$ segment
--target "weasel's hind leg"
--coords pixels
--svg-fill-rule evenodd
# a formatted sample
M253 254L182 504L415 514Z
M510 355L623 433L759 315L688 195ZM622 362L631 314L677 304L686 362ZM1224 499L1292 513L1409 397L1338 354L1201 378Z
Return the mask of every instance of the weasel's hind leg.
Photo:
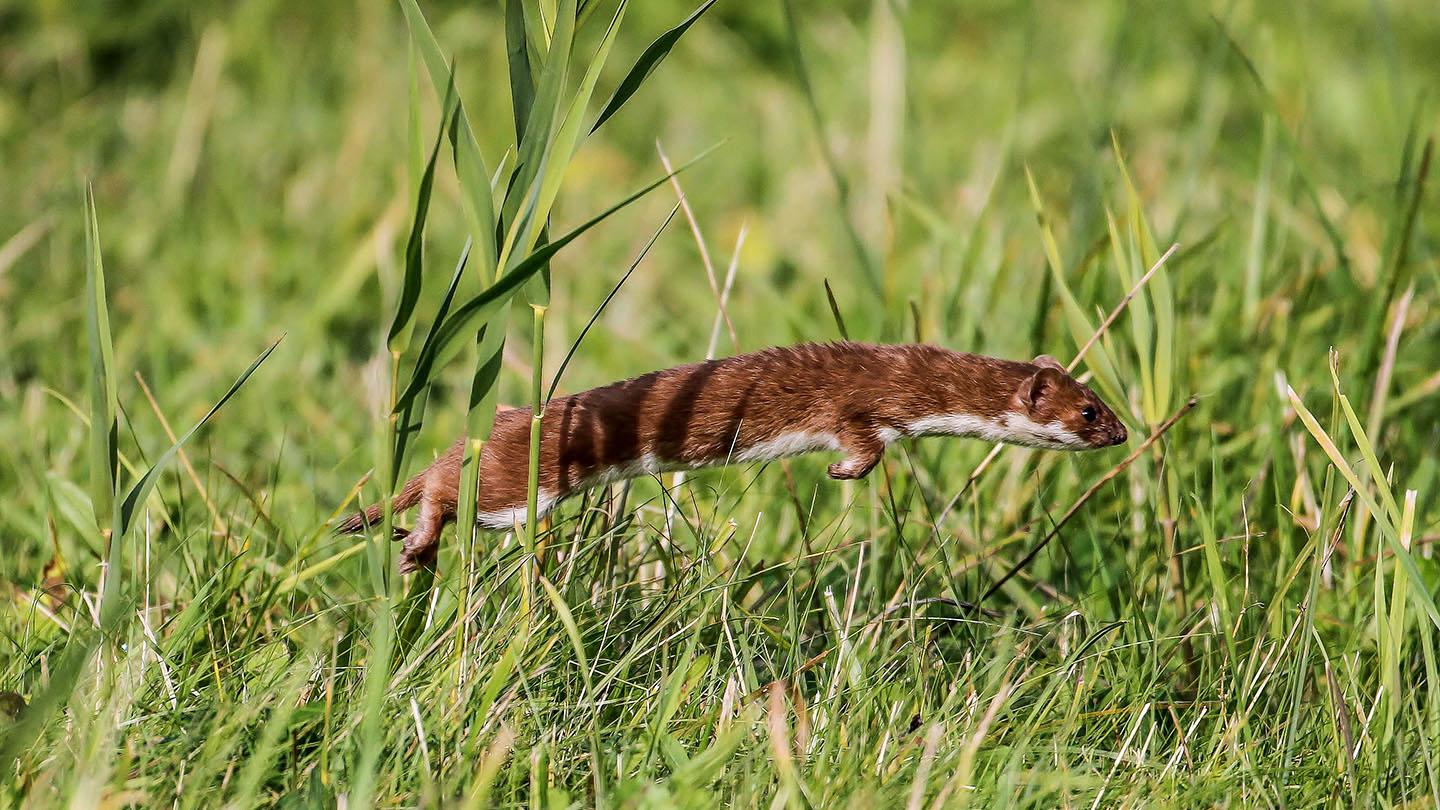
M399 562L399 571L403 574L413 572L423 567L434 568L441 533L447 523L454 518L453 508L448 512L437 499L427 497L422 499L419 512L414 527L403 535L399 529L395 539L403 541Z
M829 465L828 473L831 478L839 480L851 480L863 478L870 473L883 457L886 446L874 428L866 426L856 428L841 435L840 440L847 457L842 461Z

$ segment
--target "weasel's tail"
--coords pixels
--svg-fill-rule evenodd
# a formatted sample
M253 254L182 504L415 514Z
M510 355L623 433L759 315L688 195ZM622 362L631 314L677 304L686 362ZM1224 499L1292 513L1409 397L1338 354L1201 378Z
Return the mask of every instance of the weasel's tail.
M380 523L383 511L382 504L374 504L346 518L334 527L333 532L337 534L361 534L365 528ZM392 513L397 514L419 504L423 490L424 472L408 481L392 501Z

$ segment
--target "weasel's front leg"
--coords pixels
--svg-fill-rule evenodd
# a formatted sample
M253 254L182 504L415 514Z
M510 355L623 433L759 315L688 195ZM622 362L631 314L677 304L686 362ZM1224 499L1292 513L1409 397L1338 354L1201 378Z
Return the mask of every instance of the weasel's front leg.
M841 443L848 456L845 460L829 465L828 473L831 478L839 480L850 480L863 478L882 460L885 450L885 445L874 429L861 429L841 436Z

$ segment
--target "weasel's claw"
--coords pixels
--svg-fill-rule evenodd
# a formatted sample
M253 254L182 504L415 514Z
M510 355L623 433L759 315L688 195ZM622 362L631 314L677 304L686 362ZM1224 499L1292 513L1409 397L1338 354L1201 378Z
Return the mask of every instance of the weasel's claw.
M399 561L399 573L404 574L413 573L423 568L434 569L437 555L434 546L429 548L417 550L413 553L407 549L402 552Z
M419 524L406 535L399 560L399 571L403 574L411 573L423 567L433 568L436 562L438 543L438 533L428 524Z

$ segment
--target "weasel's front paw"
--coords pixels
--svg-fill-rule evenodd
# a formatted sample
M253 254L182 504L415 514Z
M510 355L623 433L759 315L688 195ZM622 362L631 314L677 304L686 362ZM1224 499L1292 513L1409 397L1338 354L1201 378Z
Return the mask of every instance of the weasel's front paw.
M869 470L846 460L845 462L832 463L828 468L828 474L832 479L841 480L854 480L864 477Z

